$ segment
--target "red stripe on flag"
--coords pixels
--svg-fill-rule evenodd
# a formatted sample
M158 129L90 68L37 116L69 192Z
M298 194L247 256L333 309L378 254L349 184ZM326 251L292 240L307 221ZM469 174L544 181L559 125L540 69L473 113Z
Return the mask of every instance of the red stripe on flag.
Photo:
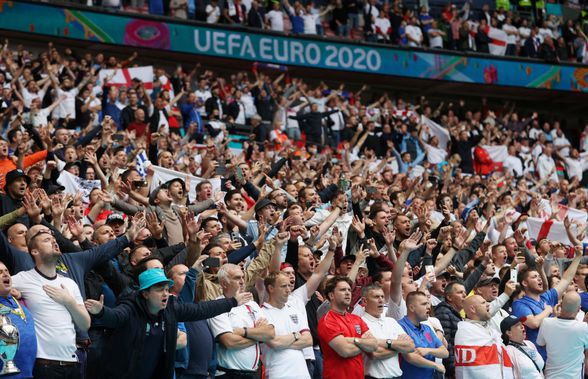
M548 235L552 225L554 221L551 219L547 220L542 224L542 225L537 236L537 241L539 241L546 238Z
M491 42L489 43L499 46L505 46L507 45L506 41L503 41L495 39L491 39Z

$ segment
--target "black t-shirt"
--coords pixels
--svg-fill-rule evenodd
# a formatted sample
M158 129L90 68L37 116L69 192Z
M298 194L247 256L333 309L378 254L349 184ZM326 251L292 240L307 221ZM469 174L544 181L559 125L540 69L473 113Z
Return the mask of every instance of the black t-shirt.
M157 379L153 377L157 367L161 362L163 354L164 337L164 333L161 322L152 323L148 322L146 326L144 343L142 349L142 355L141 360L142 364L137 367L137 379Z

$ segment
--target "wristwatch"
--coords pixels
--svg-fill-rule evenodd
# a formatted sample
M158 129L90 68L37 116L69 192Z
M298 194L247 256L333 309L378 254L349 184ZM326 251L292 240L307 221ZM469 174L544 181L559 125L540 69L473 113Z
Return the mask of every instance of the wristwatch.
M359 340L356 338L354 338L353 341L354 345L358 346Z
M300 338L300 333L298 332L293 332L294 340L295 342L299 340Z
M392 341L391 339L387 339L386 341L386 345L388 350L392 350Z

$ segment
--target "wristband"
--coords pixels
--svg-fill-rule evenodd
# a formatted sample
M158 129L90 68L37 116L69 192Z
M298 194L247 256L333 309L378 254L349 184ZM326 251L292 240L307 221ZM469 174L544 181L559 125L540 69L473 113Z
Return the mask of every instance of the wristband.
M248 329L247 327L243 327L244 332L243 337L246 338L248 337Z

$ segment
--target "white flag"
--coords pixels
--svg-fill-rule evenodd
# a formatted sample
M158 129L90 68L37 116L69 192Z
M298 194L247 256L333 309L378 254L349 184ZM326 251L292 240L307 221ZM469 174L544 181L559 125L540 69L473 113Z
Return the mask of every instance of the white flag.
M193 202L196 198L196 185L202 181L207 180L212 184L214 194L215 193L221 191L221 179L217 178L205 179L177 171L161 167L162 166L151 165L154 172L151 182L150 192L151 191L161 184L175 178L179 178L185 181L188 177L190 190L189 191L189 200Z
M91 191L95 188L101 188L101 180L87 180L83 179L64 170L60 174L56 182L65 187L65 192L75 195L79 192L83 192L82 201L85 203L89 203L89 196Z
M490 27L485 31L490 39L489 48L489 52L494 55L505 55L507 42L507 34L503 30L492 27Z
M537 241L545 238L552 241L557 241L567 245L572 245L567 235L565 227L563 222L557 221L550 219L546 220L539 218L535 218L529 217L527 220L527 224L529 237ZM572 225L572 232L576 234L576 228Z
M153 89L153 83L154 75L152 66L144 66L142 67L107 69L103 69L99 71L99 81L103 86L105 79L108 79L108 84L112 86L131 88L133 79L138 79L142 81L147 92L151 93Z
M435 135L439 141L439 145L438 147L442 149L446 149L450 138L450 134L448 130L444 127L423 115L421 117L421 123L428 128L429 132L428 139Z

